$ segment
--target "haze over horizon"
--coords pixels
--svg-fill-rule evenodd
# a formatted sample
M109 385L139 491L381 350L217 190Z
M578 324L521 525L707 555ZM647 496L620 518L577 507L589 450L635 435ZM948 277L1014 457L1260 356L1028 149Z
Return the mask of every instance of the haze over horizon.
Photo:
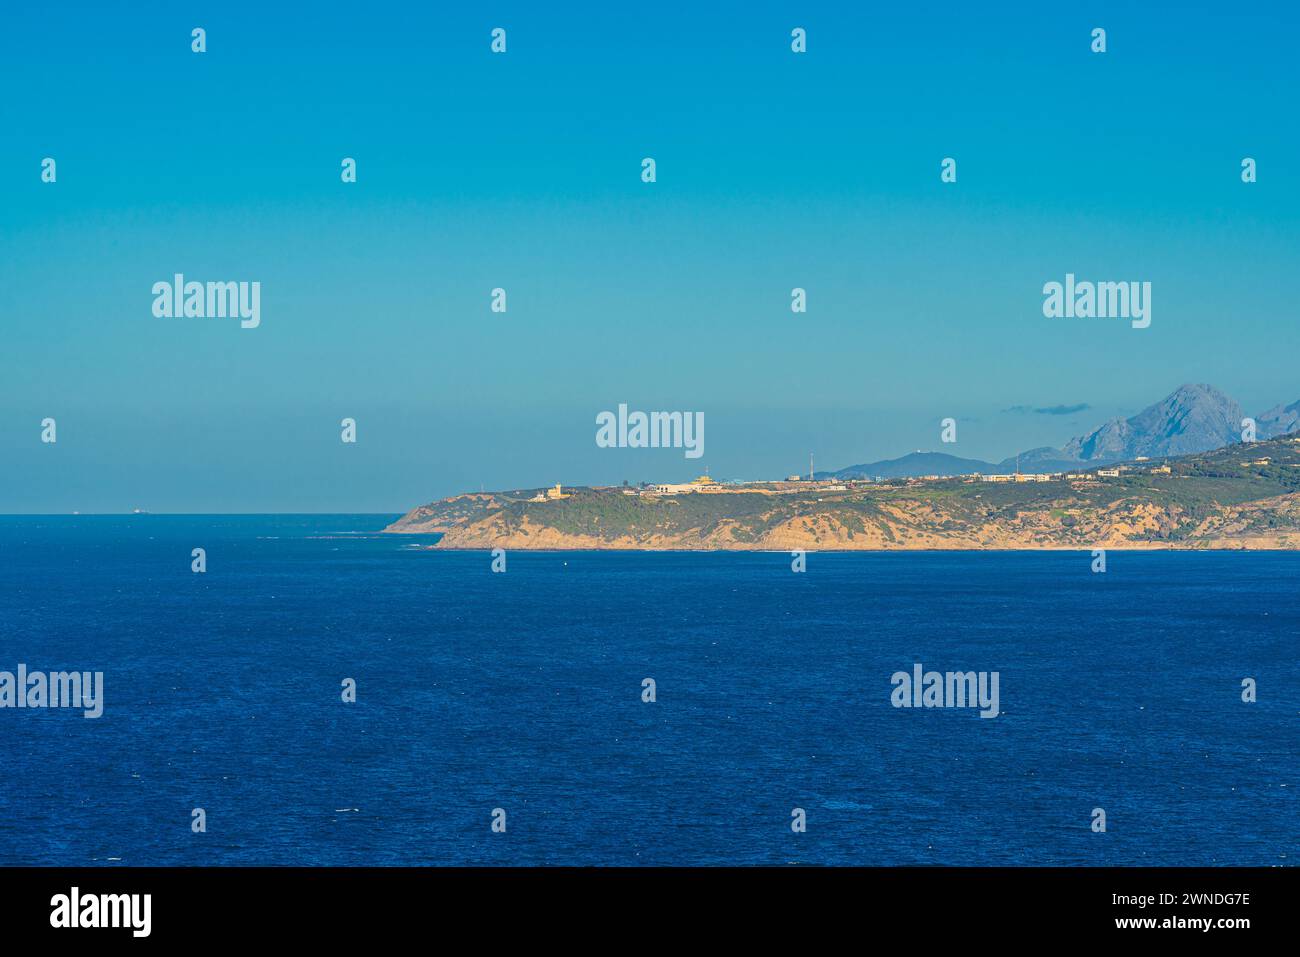
M953 8L865 10L838 4L710 8L665 4L631 30L619 12L584 3L562 11L505 3L488 13L426 9L397 23L382 11L322 9L310 19L240 1L217 9L161 6L141 20L55 3L8 12L0 58L10 91L38 76L41 95L4 98L0 237L0 512L398 512L461 491L571 484L771 477L806 468L835 469L927 449L986 461L1065 441L1153 404L1184 382L1212 383L1252 414L1300 399L1293 265L1300 260L1300 188L1289 171L1300 148L1290 102L1300 71L1288 47L1300 17L1294 9L1217 12L1098 3L1081 13L1017 4L1014 17ZM597 448L595 415L618 405L705 413L706 453ZM1043 317L1041 287L1070 273L1085 279L1152 282L1153 324ZM180 272L200 281L260 281L262 325L152 316L150 286ZM509 53L490 55L488 32L509 28ZM808 54L790 55L790 27L808 29ZM1109 52L1090 54L1088 31L1105 26ZM957 419L959 442L940 445L939 421ZM208 53L190 53L189 30L207 28ZM790 289L807 289L808 313L790 313ZM58 444L39 442L44 417L58 419ZM489 311L492 288L508 289L508 313ZM357 444L338 441L342 418L357 419ZM339 182L343 156L357 158L357 183ZM1259 182L1240 182L1244 156L1259 161ZM941 159L958 160L958 182L940 183ZM640 182L642 157L656 157L658 182ZM57 183L40 182L44 156L58 159Z

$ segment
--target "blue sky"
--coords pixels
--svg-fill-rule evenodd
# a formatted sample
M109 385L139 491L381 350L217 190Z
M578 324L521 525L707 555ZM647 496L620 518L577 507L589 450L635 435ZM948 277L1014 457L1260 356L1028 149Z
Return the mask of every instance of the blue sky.
M706 466L717 477L760 478L805 468L809 450L828 468L939 447L939 419L959 419L958 455L995 459L1091 429L1113 414L1131 414L1188 380L1215 383L1253 412L1300 398L1295 280L1300 255L1295 7L1111 3L944 5L875 10L859 4L611 4L313 5L310 14L229 3L9 6L0 17L0 324L0 511L392 511L467 489L688 478ZM154 318L150 287L179 271L191 279L260 281L263 324L253 331L222 320ZM1065 276L1152 282L1153 325L1043 318L1041 286ZM619 405L704 412L707 454L596 448L594 416ZM342 417L358 419L358 444L338 441ZM1241 157L1259 161L1259 183L1240 183ZM808 289L808 313L789 312L791 287ZM808 29L808 54L789 52L793 26ZM58 445L39 443L44 417L59 421ZM358 183L340 183L341 157L357 158ZM489 32L508 30L508 53L490 54ZM958 183L940 183L939 162L957 158ZM643 156L658 160L658 183L639 181ZM488 310L494 286L507 288L508 313ZM208 53L190 52L192 27L207 29ZM1089 32L1106 28L1109 51L1092 55ZM58 160L58 182L39 181L44 156ZM1076 414L1007 411L1087 404Z

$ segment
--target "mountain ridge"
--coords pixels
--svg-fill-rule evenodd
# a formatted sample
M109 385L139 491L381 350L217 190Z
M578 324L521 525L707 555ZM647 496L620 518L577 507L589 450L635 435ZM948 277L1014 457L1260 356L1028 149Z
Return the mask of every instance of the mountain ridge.
M876 477L901 478L931 475L1006 474L1014 471L1055 472L1108 465L1137 459L1172 457L1213 451L1241 441L1243 410L1237 402L1210 384L1185 383L1159 401L1126 418L1113 417L1090 432L1072 438L1060 448L1045 446L1027 450L996 463L938 452L916 452L896 458L850 466L834 471L815 473L818 478L848 479ZM1270 439L1300 430L1300 399L1288 405L1278 405L1255 417L1258 439Z

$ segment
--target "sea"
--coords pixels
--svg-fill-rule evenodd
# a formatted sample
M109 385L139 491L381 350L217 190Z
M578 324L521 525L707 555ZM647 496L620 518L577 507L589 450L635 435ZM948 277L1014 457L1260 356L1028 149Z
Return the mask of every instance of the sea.
M393 515L130 516L0 517L0 670L103 672L102 716L67 708L0 708L0 865L1294 865L1300 852L1300 553L1110 551L1100 573L1090 552L808 553L803 573L788 552L507 552L500 572L487 551L437 551L435 537L379 534ZM984 719L976 707L895 708L893 675L923 670L998 673L999 714ZM194 548L205 550L206 571L193 572Z

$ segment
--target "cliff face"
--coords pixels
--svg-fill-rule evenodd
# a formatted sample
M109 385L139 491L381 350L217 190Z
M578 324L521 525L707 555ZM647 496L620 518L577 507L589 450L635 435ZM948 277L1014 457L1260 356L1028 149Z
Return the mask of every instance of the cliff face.
M960 480L872 485L834 492L813 486L795 493L732 492L667 496L630 496L617 489L576 489L565 499L536 502L530 492L461 495L417 508L386 529L391 532L443 533L439 548L582 549L784 550L1177 548L1300 548L1300 441L1281 439L1171 461L1169 474L1152 471L1153 463L1138 464L1117 479L995 484Z

